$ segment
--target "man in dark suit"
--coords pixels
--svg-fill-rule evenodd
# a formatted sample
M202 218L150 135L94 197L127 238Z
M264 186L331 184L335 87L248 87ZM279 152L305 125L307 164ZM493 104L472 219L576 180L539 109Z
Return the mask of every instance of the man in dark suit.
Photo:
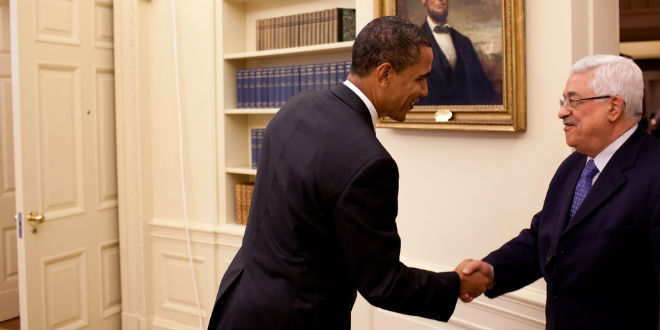
M430 39L432 44L433 56L432 71L428 78L428 87L429 91L427 96L421 98L417 105L464 105L487 104L502 104L502 99L497 95L489 78L485 75L484 70L470 39L457 31L447 24L448 8L448 0L422 0L422 4L427 8L427 18L421 26Z
M283 106L266 128L248 223L242 245L221 281L208 329L276 328L299 329L350 329L350 314L358 291L371 304L388 310L445 321L452 315L460 291L475 297L491 283L485 276L469 277L455 271L438 273L408 267L399 261L400 241L395 221L397 213L398 171L395 162L376 137L374 129L377 116L386 116L402 121L416 100L427 92L425 79L431 68L432 54L428 40L420 27L398 17L381 17L364 26L354 42L351 71L346 82L326 91L304 92L294 97Z
M566 143L577 150L563 161L550 183L542 210L533 217L531 227L480 261L471 262L463 271L469 274L476 269L494 277L494 288L485 293L490 298L519 289L543 276L547 284L546 329L658 329L659 311L660 245L660 143L637 125L642 115L643 80L641 70L631 59L611 55L588 56L574 64L560 103L559 118L563 120ZM460 297L468 302L470 297Z

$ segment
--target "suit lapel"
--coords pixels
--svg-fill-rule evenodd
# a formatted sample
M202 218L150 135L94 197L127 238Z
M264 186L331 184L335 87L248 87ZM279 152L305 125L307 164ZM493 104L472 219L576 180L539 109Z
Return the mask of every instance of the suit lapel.
M569 184L566 184L562 193L559 205L560 208L558 220L556 223L556 228L557 238L559 238L563 232L567 229L567 223L569 219L569 211L571 207L575 188L580 175L583 168L586 163L586 156L582 156L578 162L578 164L582 164L584 166L579 166L574 169L566 179ZM557 241L555 239L555 244Z
M628 181L625 177L623 171L633 166L638 154L646 133L639 126L637 129L623 145L617 150L599 176L596 182L577 211L564 232L568 231L582 222L622 186Z
M348 87L342 83L341 83L331 88L331 92L333 93L349 106L352 110L357 112L367 123L375 133L370 113L365 103L361 100L359 96Z
M576 226L583 221L613 194L614 194L619 187L625 184L626 180L622 173L621 169L616 166L616 163L608 163L596 182L576 212L566 228L565 232Z

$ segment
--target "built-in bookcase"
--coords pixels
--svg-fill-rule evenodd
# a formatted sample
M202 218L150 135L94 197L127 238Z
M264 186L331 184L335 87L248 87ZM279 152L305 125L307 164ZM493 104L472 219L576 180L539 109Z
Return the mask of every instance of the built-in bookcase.
M219 167L222 172L219 176L219 187L220 227L223 232L242 236L245 226L236 223L235 194L235 184L255 181L257 171L250 166L250 128L265 127L278 110L277 108L238 108L237 87L237 71L241 69L300 65L330 62L349 61L351 56L352 41L348 41L300 47L275 49L257 51L257 20L334 8L356 8L357 23L364 14L360 14L359 0L222 0L222 7L217 9L222 18L218 27L216 44L219 67L218 78L218 101L220 113L218 117Z

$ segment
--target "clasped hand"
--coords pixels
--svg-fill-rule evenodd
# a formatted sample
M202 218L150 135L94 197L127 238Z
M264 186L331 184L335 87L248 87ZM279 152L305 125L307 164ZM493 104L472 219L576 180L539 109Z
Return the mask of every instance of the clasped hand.
M466 259L457 266L455 270L458 274L460 278L460 289L459 298L466 303L470 302L488 289L493 288L493 274L491 266L487 263L480 260Z

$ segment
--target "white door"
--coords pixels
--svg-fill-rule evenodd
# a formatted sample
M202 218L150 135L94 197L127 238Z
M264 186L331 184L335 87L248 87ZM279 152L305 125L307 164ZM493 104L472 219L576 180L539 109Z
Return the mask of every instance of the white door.
M119 259L114 104L113 34L112 0L10 0L12 66L16 197L16 212L21 215L18 237L18 265L21 329L68 328L117 329L121 327L120 314L121 309ZM34 223L36 232L31 229L29 218L44 219L43 223Z
M10 45L9 20L9 5L8 0L0 0L0 321L17 317L19 313L17 256L16 247L16 239L17 233L14 219L15 201L14 168L12 125L11 86Z

